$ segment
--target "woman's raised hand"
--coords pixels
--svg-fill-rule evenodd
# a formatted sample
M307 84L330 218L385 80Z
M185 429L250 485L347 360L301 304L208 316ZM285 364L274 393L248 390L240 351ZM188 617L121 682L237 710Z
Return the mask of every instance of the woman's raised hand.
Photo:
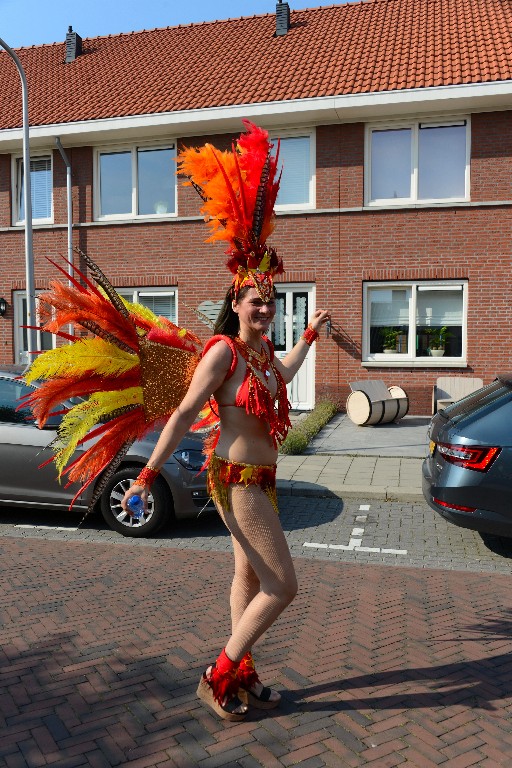
M330 320L330 314L328 310L317 309L311 316L309 321L309 325L317 332L319 332L324 324Z

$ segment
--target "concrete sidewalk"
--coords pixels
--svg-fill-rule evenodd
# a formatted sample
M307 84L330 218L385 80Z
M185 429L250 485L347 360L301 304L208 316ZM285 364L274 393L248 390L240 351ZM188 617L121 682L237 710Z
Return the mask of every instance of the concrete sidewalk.
M378 498L392 500L413 501L423 498L421 487L421 466L428 449L427 431L430 417L407 416L399 422L372 427L360 427L353 424L345 414L338 414L313 440L305 453L297 456L279 455L277 471L278 489L281 494L322 497Z

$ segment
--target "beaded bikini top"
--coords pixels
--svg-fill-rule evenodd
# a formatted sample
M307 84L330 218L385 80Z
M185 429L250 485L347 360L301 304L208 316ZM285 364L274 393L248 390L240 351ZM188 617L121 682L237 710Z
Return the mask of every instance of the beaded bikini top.
M237 351L246 363L246 370L243 381L237 392L234 405L245 409L248 414L254 415L268 425L270 435L275 448L284 440L291 425L289 418L290 404L288 400L285 382L274 364L274 349L271 341L265 335L263 339L269 347L269 355L263 346L259 354L238 337L233 338L222 335L218 335L211 338L205 346L203 354L220 340L228 344L233 354L232 362L227 379L232 376L236 368L238 360ZM272 396L267 385L271 370L274 375L277 383L276 395Z

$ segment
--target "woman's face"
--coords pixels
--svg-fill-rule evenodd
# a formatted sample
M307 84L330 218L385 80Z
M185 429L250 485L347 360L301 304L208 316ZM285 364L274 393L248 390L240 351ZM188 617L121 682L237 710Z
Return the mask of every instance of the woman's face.
M259 296L255 288L249 288L244 297L233 303L233 310L239 317L240 329L245 328L248 330L266 333L276 313L276 303L274 297L268 303L264 303Z

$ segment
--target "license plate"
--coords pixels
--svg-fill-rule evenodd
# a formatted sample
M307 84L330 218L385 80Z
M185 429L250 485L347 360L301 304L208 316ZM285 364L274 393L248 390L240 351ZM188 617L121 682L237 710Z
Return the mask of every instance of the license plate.
M429 445L429 452L430 456L433 456L435 450L436 444L433 440L430 440Z

